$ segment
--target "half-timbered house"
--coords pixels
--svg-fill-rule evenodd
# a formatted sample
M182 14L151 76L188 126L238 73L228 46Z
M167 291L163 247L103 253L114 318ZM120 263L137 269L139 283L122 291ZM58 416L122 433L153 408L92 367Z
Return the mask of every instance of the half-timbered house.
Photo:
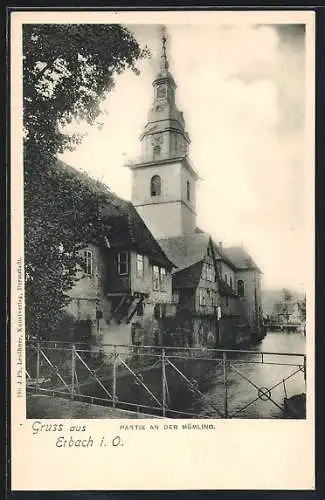
M169 310L166 306L172 302L172 286L171 271L173 264L166 256L131 203L120 198L108 191L104 184L101 192L101 184L95 181L91 187L100 195L99 215L101 219L102 230L96 242L91 242L81 251L84 265L79 269L74 287L69 291L70 301L66 311L76 319L76 325L83 328L83 338L91 338L95 343L108 344L155 343L159 334L157 322L158 310ZM74 174L83 180L83 175L75 170ZM73 169L61 163L60 168ZM84 181L89 184L91 180L84 176Z

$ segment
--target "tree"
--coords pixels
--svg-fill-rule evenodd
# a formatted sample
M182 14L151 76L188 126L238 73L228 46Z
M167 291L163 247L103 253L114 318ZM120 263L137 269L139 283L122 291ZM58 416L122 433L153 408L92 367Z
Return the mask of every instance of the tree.
M293 297L292 298L292 294L289 289L283 288L282 291L283 303L287 304L291 302Z
M298 306L299 304L300 313L302 321L306 321L306 295L304 295L302 299L299 301Z
M285 316L286 322L289 322L290 314L290 307L292 302L292 298L293 298L292 294L289 289L283 288L282 291L282 305L283 303L282 310L282 314Z
M80 250L90 241L96 239L102 226L98 216L98 207L101 200L97 192L80 178L63 168L58 168L57 155L67 148L72 149L83 139L80 135L69 134L64 130L73 120L84 121L91 125L99 125L98 119L101 115L100 104L114 86L114 76L128 68L137 73L136 61L149 54L147 49L142 49L130 31L125 27L118 25L72 25L27 25L23 29L23 114L24 136L24 207L25 261L26 329L30 335L46 335L55 329L69 300L68 292L75 282L77 266L82 264Z

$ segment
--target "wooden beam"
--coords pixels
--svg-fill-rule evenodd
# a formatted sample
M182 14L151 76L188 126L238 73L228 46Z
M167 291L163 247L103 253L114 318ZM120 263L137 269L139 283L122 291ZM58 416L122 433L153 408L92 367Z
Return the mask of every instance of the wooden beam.
M121 297L129 294L127 293L129 292L119 292L113 293L115 292L109 292L111 293L107 293L106 292L105 297ZM93 300L98 300L96 299L95 299Z
M129 315L127 319L127 323L129 323L133 317L138 307L143 301L145 297L141 297L139 301L138 301L133 309Z
M124 294L121 300L113 312L114 315L117 314L117 313L125 302L127 298L127 297L126 293L125 296Z

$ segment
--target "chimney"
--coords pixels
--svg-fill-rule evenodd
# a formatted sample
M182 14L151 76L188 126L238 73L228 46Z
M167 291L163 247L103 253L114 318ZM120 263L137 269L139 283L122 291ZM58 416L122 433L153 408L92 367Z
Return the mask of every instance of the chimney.
M219 246L222 251L223 248L223 242L221 241L219 241Z

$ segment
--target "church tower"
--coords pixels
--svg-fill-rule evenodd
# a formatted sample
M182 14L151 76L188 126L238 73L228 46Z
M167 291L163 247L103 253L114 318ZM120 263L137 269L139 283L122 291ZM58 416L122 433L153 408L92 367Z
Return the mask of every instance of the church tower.
M153 104L148 116L148 121L141 136L141 157L139 161L128 165L132 172L132 201L138 212L156 239L192 234L196 229L196 182L199 177L188 159L188 151L190 140L185 128L183 113L178 110L175 101L176 84L170 72L166 48L167 37L165 26L161 30L161 43L160 68L153 82Z

